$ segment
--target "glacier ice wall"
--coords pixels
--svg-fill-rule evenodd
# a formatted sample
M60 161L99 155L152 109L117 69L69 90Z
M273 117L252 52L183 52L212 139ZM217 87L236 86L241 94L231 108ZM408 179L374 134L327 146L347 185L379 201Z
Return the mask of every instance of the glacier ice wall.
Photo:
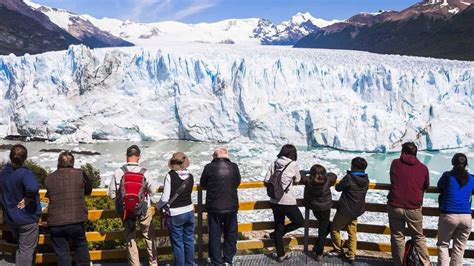
M0 121L0 135L15 134L43 137L60 141L90 141L94 139L121 139L144 140L179 139L222 142L251 140L264 143L294 143L300 145L321 145L347 150L382 151L399 150L401 141L415 141L424 149L442 149L474 145L474 63L400 56L378 55L363 52L295 49L284 47L243 47L228 45L202 45L181 47L101 49L90 50L82 46L71 46L68 50L24 57L6 56L0 57L0 106L2 110Z

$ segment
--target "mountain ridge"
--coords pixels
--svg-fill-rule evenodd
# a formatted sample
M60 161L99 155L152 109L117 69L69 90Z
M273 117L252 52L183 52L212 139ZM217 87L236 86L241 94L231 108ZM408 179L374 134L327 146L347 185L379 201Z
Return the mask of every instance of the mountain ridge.
M350 23L350 19L345 23L337 24L324 28L301 39L294 47L299 48L316 48L335 49L356 50L387 54L395 54L464 60L474 60L474 52L471 47L474 42L474 4L467 5L467 1L474 2L474 0L428 0L409 7L402 11L389 14L373 24L364 24ZM465 6L458 12L449 12L461 5Z
M289 21L284 21L277 25L266 19L260 18L228 19L215 22L207 23L188 24L174 21L168 21L149 23L140 23L127 20L122 20L110 18L98 18L88 15L80 15L61 9L44 6L27 1L29 5L41 11L64 29L70 27L72 19L87 21L100 30L139 46L151 46L156 45L156 42L193 42L254 44L273 45L293 45L300 39L308 34L318 30L323 27L339 22L338 20L326 20L313 17L309 12L299 12L291 17Z
M80 44L80 41L50 21L49 18L42 13L34 10L21 1L9 0L0 0L0 31L0 54L8 54L13 53L17 55L22 55L26 53L32 54L45 52L53 50L63 50L68 48L72 44Z

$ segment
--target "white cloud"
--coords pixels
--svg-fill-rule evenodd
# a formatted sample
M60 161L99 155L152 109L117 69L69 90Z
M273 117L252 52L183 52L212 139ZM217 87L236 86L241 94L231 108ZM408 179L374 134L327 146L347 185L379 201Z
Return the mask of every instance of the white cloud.
M166 10L172 5L172 0L133 0L133 7L130 13L130 17L134 20L141 21L145 18L155 18L165 10Z
M176 12L174 16L174 19L179 20L188 16L199 13L207 9L214 7L217 3L217 1L213 0L195 0L193 3L188 6L183 8L183 9Z

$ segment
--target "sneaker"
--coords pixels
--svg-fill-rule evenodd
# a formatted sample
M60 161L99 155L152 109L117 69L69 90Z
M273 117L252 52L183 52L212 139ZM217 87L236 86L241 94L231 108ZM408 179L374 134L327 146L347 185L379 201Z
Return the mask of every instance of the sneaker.
M281 262L280 263L285 261L289 259L290 259L291 255L287 253L288 254L286 254L283 256L277 258L277 262Z
M335 257L339 257L344 255L344 251L342 250L336 250L334 249L332 250L327 253L330 256Z

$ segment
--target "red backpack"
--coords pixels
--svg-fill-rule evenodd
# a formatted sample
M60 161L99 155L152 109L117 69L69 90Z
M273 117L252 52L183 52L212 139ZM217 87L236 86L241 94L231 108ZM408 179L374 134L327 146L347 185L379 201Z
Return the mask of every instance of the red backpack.
M128 171L127 166L125 165L121 168L124 173L121 179L120 184L116 192L116 210L120 215L123 220L130 219L136 219L145 216L148 210L147 199L148 194L146 184L146 180L144 175L147 169L143 168L137 173Z

